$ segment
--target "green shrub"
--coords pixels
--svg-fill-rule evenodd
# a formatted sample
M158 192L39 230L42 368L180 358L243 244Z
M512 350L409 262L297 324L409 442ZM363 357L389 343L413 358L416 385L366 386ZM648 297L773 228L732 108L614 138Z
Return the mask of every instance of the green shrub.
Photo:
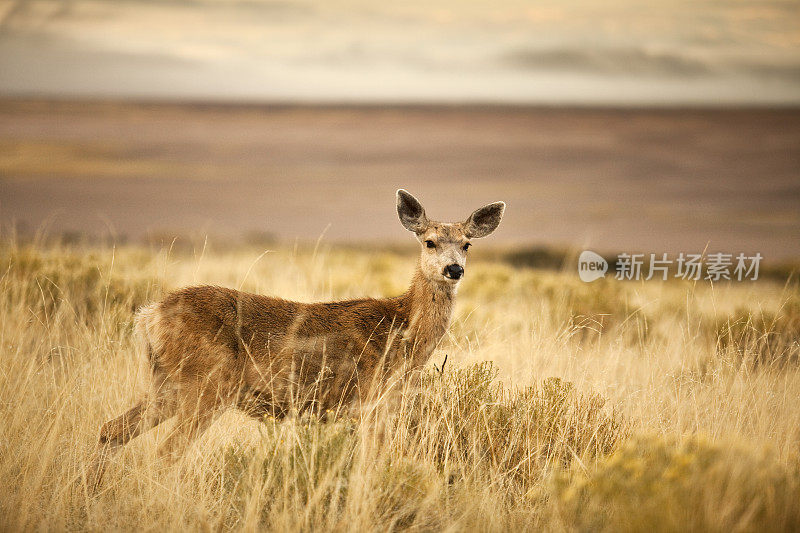
M539 385L518 389L510 388L496 381L497 370L490 361L442 375L432 372L423 376L421 391L411 399L407 412L398 419L405 425L400 429L411 437L402 442L408 454L413 449L443 470L456 466L480 476L497 477L528 486L538 481L552 469L568 466L575 460L587 461L610 452L625 434L625 424L615 413L604 410L605 399L597 395L578 393L571 383L555 378L546 379Z
M674 445L662 439L642 438L632 440L589 470L556 476L555 486L561 513L567 525L581 531L786 531L800 529L800 473L795 462L788 468L768 453L737 446L723 446L694 437Z
M476 487L505 486L510 504L531 506L530 495L537 491L552 471L562 469L576 462L587 463L612 451L625 433L624 424L604 407L604 400L595 394L579 394L570 383L551 377L538 386L515 390L496 381L497 370L491 363L484 363L442 374L433 371L423 376L421 386L398 408L359 420L345 418L326 422L308 416L279 423L267 421L262 430L262 443L248 449L228 448L223 454L218 477L222 500L233 502L236 517L247 513L248 495L259 494L259 523L272 528L300 527L323 520L333 525L355 507L386 529L443 527L440 510L447 500L467 493Z

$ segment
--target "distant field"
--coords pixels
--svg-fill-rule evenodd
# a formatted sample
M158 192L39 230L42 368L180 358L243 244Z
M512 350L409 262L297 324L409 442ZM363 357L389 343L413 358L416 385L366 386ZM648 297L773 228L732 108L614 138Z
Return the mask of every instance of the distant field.
M51 233L78 232L138 239L146 234L187 233L237 237L248 234L270 235L286 242L314 241L324 233L326 241L387 244L407 241L393 211L394 190L404 186L422 199L432 216L448 220L464 217L475 207L500 198L510 206L494 242L595 248L601 251L688 252L702 251L761 252L768 260L800 257L800 110L634 110L450 107L319 107L163 105L2 101L0 105L0 222L31 233L45 226Z
M125 410L144 386L147 369L131 338L132 310L169 289L189 284L212 283L301 300L393 295L403 292L415 263L412 253L323 246L316 248L278 246L263 256L263 247L154 248L18 244L5 239L0 247L0 525L1 530L324 530L337 531L436 530L459 531L797 531L800 527L800 293L796 281L719 284L671 282L624 283L608 279L585 285L571 272L543 271L491 261L477 245L459 294L453 324L430 365L449 357L443 375L430 368L421 391L407 391L403 410L323 423L313 419L253 422L230 413L207 432L182 464L170 469L157 461L155 450L169 426L135 440L110 467L103 491L92 497L78 480L103 421Z

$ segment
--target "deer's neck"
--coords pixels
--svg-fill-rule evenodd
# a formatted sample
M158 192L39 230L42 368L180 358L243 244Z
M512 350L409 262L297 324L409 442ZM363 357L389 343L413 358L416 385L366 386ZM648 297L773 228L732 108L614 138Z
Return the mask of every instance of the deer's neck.
M409 309L408 318L408 326L404 337L412 351L414 366L421 366L428 360L434 349L446 332L450 322L455 298L455 287L449 283L432 281L425 277L418 265L410 287L404 296Z

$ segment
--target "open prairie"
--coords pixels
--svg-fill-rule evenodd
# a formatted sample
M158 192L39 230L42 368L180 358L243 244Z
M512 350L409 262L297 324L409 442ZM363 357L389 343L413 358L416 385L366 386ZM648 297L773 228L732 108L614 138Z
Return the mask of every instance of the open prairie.
M202 242L174 248L23 243L7 237L0 249L0 527L5 530L296 530L367 531L403 530L536 531L796 531L800 526L800 345L800 291L796 281L726 283L579 281L574 272L535 270L495 261L477 244L459 294L451 330L434 356L419 390L405 390L402 405L388 410L379 404L359 417L322 421L306 417L260 423L231 412L218 421L176 467L161 464L154 450L170 430L168 423L134 441L110 464L103 490L93 496L79 480L103 421L127 409L145 385L148 367L134 346L131 333L133 309L175 287L208 282L305 301L400 294L409 280L416 257L411 253L336 247L215 247Z

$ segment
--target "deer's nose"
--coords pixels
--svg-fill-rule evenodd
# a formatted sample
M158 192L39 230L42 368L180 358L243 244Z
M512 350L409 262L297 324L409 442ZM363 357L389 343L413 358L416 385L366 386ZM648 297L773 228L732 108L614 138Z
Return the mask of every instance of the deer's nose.
M452 279L457 280L464 274L464 270L462 266L456 264L452 264L445 267L444 271L444 275Z

